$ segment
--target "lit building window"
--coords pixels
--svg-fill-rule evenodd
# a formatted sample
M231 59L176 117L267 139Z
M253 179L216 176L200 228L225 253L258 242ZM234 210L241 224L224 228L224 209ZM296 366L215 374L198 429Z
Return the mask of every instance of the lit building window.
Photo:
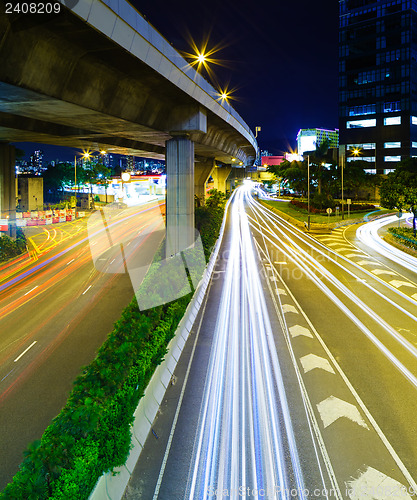
M384 143L384 148L397 148L401 147L401 142L399 141L395 141L397 142L388 142Z
M364 169L364 172L370 174L376 174L376 169Z
M363 144L349 144L345 147L347 147L347 150L364 150L375 149L376 145L375 143L365 143Z
M385 156L384 159L387 162L397 162L401 161L401 155L396 155L394 156Z
M360 160L370 162L375 163L375 157L369 157L357 156L353 156L351 157L347 157L346 160L347 162L358 161Z
M396 112L401 111L400 101L397 101L393 102L388 102L384 103L384 113L392 112Z
M417 117L415 116L411 116L411 121L412 125L417 125Z
M375 127L376 125L376 119L363 119L365 120L361 120L347 121L346 127L349 129L350 128L358 128Z
M395 117L390 117L384 118L384 125L397 125L401 124L401 116L397 116Z
M412 144L412 148L417 148L417 142L414 142L413 140Z
M395 171L395 169L384 169L384 174L388 174Z
M376 105L374 104L371 104L367 105L353 106L348 108L348 115L350 116L354 116L371 114L375 114L376 112Z

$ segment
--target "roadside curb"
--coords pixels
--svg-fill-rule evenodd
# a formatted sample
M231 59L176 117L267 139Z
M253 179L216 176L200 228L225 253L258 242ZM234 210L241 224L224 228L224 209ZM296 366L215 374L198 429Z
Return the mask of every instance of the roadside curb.
M210 281L217 258L223 238L230 198L226 206L222 224L217 242L198 286L177 328L175 335L168 345L164 360L156 369L134 413L134 421L132 425L132 448L124 465L102 475L97 482L88 500L121 500L148 436L151 431L154 420L157 414L166 390L171 382L173 374L200 308Z

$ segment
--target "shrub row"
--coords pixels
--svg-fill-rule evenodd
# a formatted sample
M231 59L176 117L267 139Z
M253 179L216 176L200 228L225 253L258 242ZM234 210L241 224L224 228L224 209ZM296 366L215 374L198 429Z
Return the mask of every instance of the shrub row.
M412 228L400 228L392 227L388 228L388 232L398 241L404 245L417 251L417 238L414 237Z
M124 464L128 456L131 444L131 427L134 412L155 369L163 361L167 345L172 338L191 298L191 293L174 301L140 313L136 298L127 307L93 360L75 381L74 386L66 405L48 427L40 440L31 443L25 453L25 458L13 480L0 495L0 499L27 500L78 500L87 499L100 476L104 473ZM196 214L196 225L201 232L205 254L209 256L218 236L224 210L224 199L198 210ZM150 283L158 270L158 262L154 262L145 282Z
M352 204L350 208L350 212L370 210L374 210L375 206L371 204ZM296 207L308 210L308 203L293 199L290 203L291 204ZM310 205L310 212L313 213L317 213L326 214L326 208L318 209L320 208L315 208L314 206Z
M0 262L3 262L21 254L26 250L26 239L24 233L19 227L17 230L17 236L15 240L6 235L0 236Z

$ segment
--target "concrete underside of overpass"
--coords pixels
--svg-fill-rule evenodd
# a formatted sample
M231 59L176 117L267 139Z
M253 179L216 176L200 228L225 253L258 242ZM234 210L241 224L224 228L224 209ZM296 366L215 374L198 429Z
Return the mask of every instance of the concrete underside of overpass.
M86 150L105 150L110 153L127 154L167 160L167 232L171 255L193 244L194 210L194 191L205 197L204 186L210 173L223 191L231 167L215 168L216 164L231 164L232 158L246 165L256 157L255 140L237 113L221 106L211 94L213 90L187 63L165 40L136 12L129 13L142 25L142 32L136 31L119 12L111 10L104 0L94 2L95 9L99 5L103 16L81 17L63 6L60 14L45 17L0 13L0 142L33 142L80 148ZM8 182L7 168L13 170L13 152L6 145L0 161L9 163L1 166L0 216L14 219L14 182ZM119 40L130 36L132 41L129 49ZM113 26L111 35L106 35L106 23ZM84 5L93 9L92 0L84 0Z
M243 161L254 155L253 146L232 127L209 110L202 110L193 98L128 51L124 50L100 32L93 29L70 11L66 10L42 24L36 16L8 16L0 13L0 61L0 140L10 142L35 142L88 149L105 149L110 152L163 159L165 155L165 143L178 131L187 131L194 144L196 156L216 158L219 162L230 163L231 156ZM195 126L201 112L206 114L206 127Z

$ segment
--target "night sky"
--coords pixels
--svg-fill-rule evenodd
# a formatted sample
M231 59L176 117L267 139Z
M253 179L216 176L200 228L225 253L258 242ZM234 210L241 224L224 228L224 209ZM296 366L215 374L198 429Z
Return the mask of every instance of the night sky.
M244 0L232 2L225 0L198 1L194 0L132 0L131 2L164 37L180 52L193 53L192 42L200 49L207 40L207 49L219 49L211 56L223 65L212 64L213 74L204 76L216 87L233 89L234 100L230 102L253 130L258 126L262 127L258 140L260 147L277 155L296 146L295 140L298 129L312 127L337 128L338 14L338 2L334 0L323 0L319 2L282 0ZM73 160L73 150L42 145L48 160L59 158L65 160ZM29 154L36 147L28 144L24 148Z

